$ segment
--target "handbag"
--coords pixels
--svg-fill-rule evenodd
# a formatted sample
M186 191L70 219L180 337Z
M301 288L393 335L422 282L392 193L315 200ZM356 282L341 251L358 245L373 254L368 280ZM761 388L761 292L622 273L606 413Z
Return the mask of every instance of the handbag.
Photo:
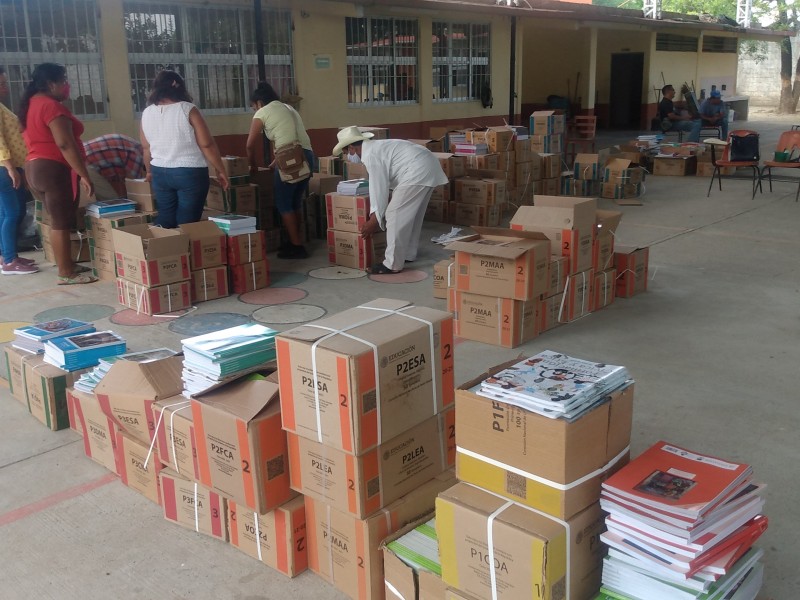
M304 149L299 142L294 142L275 149L275 163L278 170L281 181L288 183L297 183L309 178L311 174L311 170L304 153Z
M749 133L745 135L738 135L732 134L730 137L730 145L729 160L733 162L745 161L748 162L760 160L759 143L759 135L755 133Z

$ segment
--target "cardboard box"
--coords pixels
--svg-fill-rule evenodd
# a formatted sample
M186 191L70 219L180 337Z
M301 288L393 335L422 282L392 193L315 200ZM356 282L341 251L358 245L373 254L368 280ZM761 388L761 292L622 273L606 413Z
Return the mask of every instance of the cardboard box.
M213 222L205 221L179 225L179 230L189 238L189 253L191 270L205 269L226 264L227 260L227 236Z
M660 156L656 156L654 160L654 167L653 174L663 176L681 176L694 175L697 168L697 161L695 156L672 156L666 157Z
M515 138L513 146L513 150L515 153L517 164L521 163L530 162L532 159L532 155L530 141L529 137L525 137L524 139Z
M461 178L455 180L455 198L457 203L472 204L487 206L501 204L506 201L506 181L497 179L483 179Z
M302 325L276 336L276 345L280 378L283 426L288 431L358 456L412 428L451 405L453 400L453 348L452 315L443 311L413 305L407 301L378 299L320 320L313 325Z
M90 260L89 240L86 232L70 232L70 256L74 262L86 262ZM43 250L44 250L45 260L55 264L55 255L52 247L51 238L51 232L52 230L50 226L42 223L38 225L40 232Z
M327 237L328 243L328 254L330 263L356 269L365 269L382 260L386 249L386 232L380 232L373 235L368 239L362 238L360 234L356 232L343 231L328 229Z
M229 296L228 275L228 268L225 264L219 266L197 270L191 272L191 299L192 303L212 300ZM240 269L249 265L241 265L233 268Z
M34 198L34 221L38 224L52 225L51 218L46 206L43 201L36 193L31 190L31 194ZM85 199L82 190L78 208L75 212L75 220L72 229L78 231L83 230L86 217L86 206L95 200L91 199Z
M627 298L646 291L649 274L649 247L642 248L625 246L615 247L614 262L617 272L616 297L622 297Z
M184 388L181 378L183 363L183 356L173 356L167 358L142 363L124 360L119 360L114 363L95 389L95 395L104 413L114 420L117 426L145 444L150 444L156 431L156 424L152 408L153 403L180 394Z
M231 291L236 294L241 294L268 287L270 282L269 277L269 269L267 259L254 262L230 266Z
M383 555L384 579L386 590L386 598L414 598L420 600L442 600L446 591L446 587L440 576L430 571L424 570L415 571L400 557L392 551L388 544L436 517L433 512L408 524L385 538L381 544L381 548Z
M125 178L126 196L129 200L136 202L138 210L148 212L157 210L157 206L156 199L152 191L150 183L144 179L133 179Z
M596 212L596 230L593 248L592 268L601 271L613 267L614 261L614 235L618 227L623 214L619 211L613 211L598 209Z
M573 175L576 180L600 180L602 177L602 172L599 154L592 154L578 153L575 158L573 168Z
M116 280L116 263L114 251L99 247L94 246L90 240L90 255L95 275L102 280L109 281Z
M176 283L189 280L191 276L189 265L189 254L183 254L146 260L117 251L115 255L115 261L117 276L131 282L150 287Z
M433 298L447 299L447 290L454 285L454 271L455 261L453 256L452 258L441 260L434 264L433 269Z
M329 193L335 193L337 189L338 183L342 181L341 176L318 173L313 173L309 182L309 194L315 194L321 197L325 197Z
M112 230L117 270L118 276L133 282L154 286L189 280L189 238L179 231L143 224L138 224Z
M197 456L191 400L179 394L152 403L152 417L155 421L154 437L157 441L156 447L160 461L181 477L197 481L200 477Z
M459 480L478 485L487 490L562 519L571 517L598 500L602 481L628 462L634 392L633 385L611 394L610 399L572 422L560 419L552 419L497 400L485 398L469 391L471 387L520 359L515 360L492 369L456 390L456 424L458 435L457 475ZM562 488L596 471L595 476L580 484L566 490Z
M87 215L85 219L85 224L87 232L96 247L110 250L114 250L113 230L133 225L150 223L153 215L141 213L136 213L118 217L96 217Z
M498 154L494 153L489 154L478 154L465 156L468 169L478 169L499 170L499 159Z
M536 337L537 333L536 322L536 310L538 299L523 301L466 293L452 288L448 290L449 296L448 306L454 313L454 332L456 336L463 338L509 348L515 347Z
M227 542L228 538L228 512L227 501L224 497L200 484L183 477L171 469L163 468L159 474L163 512L165 519L193 531Z
M559 114L552 110L539 110L532 113L529 120L529 128L530 134L541 135L559 134L564 133L565 127L565 115Z
M701 177L709 177L713 176L714 170L714 165L710 162L700 162L699 156L695 175ZM719 171L721 175L731 175L735 174L736 168L734 167L720 167Z
M442 412L429 418L397 436L358 456L339 450L288 432L291 486L294 490L361 519L368 517L453 466L455 462L455 417L451 406Z
M497 127L491 127L483 129L474 129L466 132L466 142L470 144L486 144L490 152L496 152L507 151L512 148L514 139L514 133L512 129L502 126Z
M485 206L455 202L451 207L451 220L453 224L465 226L496 227L500 224L500 205Z
M118 301L123 305L135 310L139 314L153 315L170 313L191 307L191 283L186 281L154 287L147 286L129 281L118 277L117 282Z
M380 542L389 535L433 510L436 495L456 483L452 471L448 471L417 487L408 494L372 517L361 520L309 497L305 497L308 540L309 566L311 570L355 600L382 600L384 596L384 572Z
M476 228L476 235L449 244L446 248L456 254L456 275L455 288L461 291L490 296L509 298L517 300L532 300L544 294L549 284L548 268L550 257L550 245L546 237L539 233L487 228Z
M267 167L259 167L255 172L249 175L249 183L257 185L259 204L259 208L263 206L274 206L274 192L275 170Z
M266 259L266 252L265 235L263 231L258 231L255 233L251 233L228 236L227 245L227 259L228 265L232 266L260 261Z
M343 163L343 172L345 180L360 179L367 179L369 178L366 166L362 163L353 163L345 160Z
M277 384L269 380L244 378L214 390L192 400L192 407L200 480L205 485L233 500L240 506L263 514L279 506L291 498L288 455L286 436L281 427L281 418Z
M84 434L84 429L77 417L74 408L73 396L71 394L74 388L69 388L67 391L67 406L69 429L73 431L83 438Z
M151 459L149 446L142 443L124 431L120 430L117 433L117 445L119 456L119 474L123 484L138 492L156 504L161 504L161 484L159 476L162 467L160 461Z
M548 196L535 196L534 206L523 206L518 209L510 224L512 230L541 232L550 239L553 253L570 258L569 269L570 275L592 267L592 247L596 216L596 199L571 198Z
M453 179L446 184L435 187L431 196L431 201L451 202L455 200L455 185Z
M543 135L534 134L530 136L530 146L532 151L538 153L549 153L560 154L563 150L563 137L561 134Z
M594 278L594 271L590 269L579 273L570 275L567 281L564 293L565 299L558 319L563 323L567 323L587 315L593 310L592 305L592 285Z
M230 541L232 545L250 556L259 560L268 566L290 577L294 577L308 569L307 540L307 529L304 498L298 496L269 512L261 515L236 504L233 500L228 502L228 519L230 531Z
M645 173L644 169L638 167L632 168L630 159L619 157L615 157L607 161L603 170L603 180L605 183L618 184L639 184L643 182Z
M605 527L598 501L568 520L569 527L518 504L506 503L503 499L476 487L461 482L438 496L436 503L436 527L439 540L443 582L478 598L496 597L500 600L517 600L523 598L557 598L588 599L593 597L600 585L604 548L598 539Z
M23 361L24 377L28 408L31 414L52 431L69 428L69 420L66 393L67 388L72 386L74 382L86 369L78 371L68 372L43 361Z
M328 156L326 157L317 157L317 163L319 172L321 175L336 176L342 176L342 165L343 163L341 158L337 156Z
M613 267L604 271L595 271L592 289L592 306L591 310L596 311L601 309L613 303L616 296L616 281L617 271Z
M119 462L121 455L117 450L117 428L113 420L103 412L100 404L95 395L70 388L67 390L68 402L73 412L76 428L82 430L84 450L86 456L118 475L120 470Z
M642 184L623 184L603 183L600 192L601 197L612 199L624 199L637 198L642 195Z
M249 165L246 157L228 156L222 156L222 164L225 172L228 177L244 176L249 175ZM215 171L212 175L216 175Z
M43 363L42 355L34 355L15 348L9 344L4 347L6 361L7 379L10 391L13 397L28 408L28 399L26 386L25 363L31 363L34 365Z
M548 288L544 295L546 298L563 292L565 288L568 275L568 258L561 256L551 256L549 268L550 279Z
M562 166L562 156L558 153L553 153L539 152L534 154L534 161L537 159L541 161L541 178L546 179L555 178L561 176Z
M462 156L457 156L450 153L434 152L446 176L451 180L459 177L463 177L466 173L467 164L466 157Z
M265 251L268 253L277 251L280 248L282 231L280 227L272 227L264 230L265 240Z
M424 220L428 222L449 223L450 221L450 202L445 200L436 200L432 198L427 205Z
M559 316L562 311L562 306L564 294L563 291L559 293L541 300L537 308L537 329L540 334L560 326Z
M427 139L408 139L407 141L424 147L434 153L438 152L442 152L442 144L441 140Z
M541 161L530 161L532 162L517 163L515 171L515 180L517 187L529 187L533 182L541 179Z
M327 227L335 230L359 233L362 227L370 217L370 204L368 196L353 196L343 195L336 193L328 193L326 197Z
M561 177L557 177L553 178L546 178L541 180L541 193L534 192L534 205L536 202L536 197L540 195L553 197L558 195L560 191L561 181Z
M564 196L581 197L595 197L599 195L601 182L590 180L577 180L570 177L563 177L561 181L560 195Z
M206 206L211 209L240 214L250 211L256 211L258 204L258 188L255 184L237 185L231 185L228 190L225 190L212 179L212 184L209 188L209 190L206 200Z

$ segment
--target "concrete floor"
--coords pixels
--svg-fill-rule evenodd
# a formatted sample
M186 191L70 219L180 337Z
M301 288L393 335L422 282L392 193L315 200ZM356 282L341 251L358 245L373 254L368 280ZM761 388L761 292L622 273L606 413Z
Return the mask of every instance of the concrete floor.
M611 307L545 334L522 347L506 350L466 341L457 347L456 380L461 381L517 354L552 349L628 367L637 382L632 450L634 455L661 439L705 453L752 464L758 479L768 483L766 512L772 525L759 543L765 550L766 571L762 599L784 600L800 597L797 542L800 535L796 457L800 454L800 417L795 376L800 362L798 308L800 304L800 204L794 202L795 184L783 183L751 200L747 181L726 181L706 199L707 179L650 177L643 207L621 207L625 215L616 236L619 244L651 246L651 279L648 294L616 301ZM3 598L104 599L110 598L339 599L342 595L309 572L290 581L229 546L164 522L160 509L118 482L111 482L103 468L84 457L76 435L70 431L48 432L0 387L0 586ZM54 267L48 266L37 276L0 278L2 321L28 321L45 309L77 305L104 305L120 311L112 284L56 288ZM444 308L444 302L431 297L431 279L403 285L382 284L365 279L330 281L308 278L293 286L309 293L300 303L321 306L330 313L378 296L412 299L417 303ZM113 328L127 338L132 350L164 345L179 349L181 336L169 330L170 320L146 327L115 326L102 317L97 326ZM274 271L304 273L327 264L322 242L314 242L311 260L271 262ZM762 132L762 155L771 153L778 133L795 120L766 117L746 124ZM199 305L194 315L218 312L250 314L259 307L231 298ZM446 255L441 248L425 242L417 268L430 274L432 264ZM449 228L439 224L424 229L424 240ZM601 208L617 208L611 201L600 200ZM623 133L605 139L626 139Z

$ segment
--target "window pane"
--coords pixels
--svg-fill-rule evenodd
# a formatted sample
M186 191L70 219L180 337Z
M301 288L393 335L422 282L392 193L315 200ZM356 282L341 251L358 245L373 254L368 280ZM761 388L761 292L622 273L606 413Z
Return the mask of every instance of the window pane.
M4 52L27 52L29 48L25 25L24 13L17 4L16 0L0 0L0 51Z
M234 8L230 10L198 8L187 8L187 22L189 26L189 40L193 54L239 54L241 50L238 14Z
M129 53L180 53L184 51L180 34L178 10L165 7L158 7L159 12L150 12L155 8L153 5L143 4L126 3L124 21L126 32Z
M176 70L181 76L185 76L185 65L179 64L155 63L148 64L134 64L130 65L130 69L132 88L132 95L135 112L142 112L147 105L147 99L154 79L157 73L165 69Z
M214 109L245 105L243 73L241 65L209 65L198 67L198 77L197 86L200 92L196 102L200 108Z
M434 100L464 101L478 99L483 85L490 83L489 61L490 57L490 25L484 24L433 22L434 45L439 44L439 51L435 50L433 59L434 67L433 72ZM444 41L436 41L440 37Z
M371 98L368 92L369 78L369 67L366 65L348 65L347 70L348 94L348 103L360 103L369 101Z

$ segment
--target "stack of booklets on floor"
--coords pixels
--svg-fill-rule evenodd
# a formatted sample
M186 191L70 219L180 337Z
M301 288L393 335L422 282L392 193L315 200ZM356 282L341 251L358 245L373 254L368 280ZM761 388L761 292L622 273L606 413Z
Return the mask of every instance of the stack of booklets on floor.
M86 212L92 216L101 217L106 217L119 216L136 212L136 202L125 198L118 199L114 199L95 202L86 206Z
M275 359L275 339L276 331L255 323L242 325L183 340L184 362L182 377L184 384L184 395L188 397L206 391L245 374L259 369Z
M12 343L13 347L32 354L40 354L44 352L44 342L61 337L96 331L94 326L90 323L68 318L64 318L21 327L14 330L15 338Z
M98 365L100 359L125 353L126 349L126 341L114 332L109 330L105 331L88 333L52 339L44 343L44 361L67 371L73 371Z
M473 391L479 395L511 404L547 417L574 420L607 398L611 392L630 384L630 375L625 367L605 364L579 359L557 352L546 350L511 366L482 381Z
M113 364L119 360L126 360L134 362L144 363L163 359L178 353L167 348L156 349L138 352L134 352L100 359L98 365L93 369L82 374L78 380L74 384L75 389L88 393L92 393L96 387L107 373Z
M353 196L367 195L369 192L369 184L367 180L363 179L350 180L342 181L337 184L337 193L342 195Z
M256 217L231 214L228 214L215 217L209 217L209 221L214 222L226 235L231 236L242 234L253 233L257 233L256 224Z
M765 485L752 482L753 472L750 466L696 453L662 441L657 443L602 484L601 507L610 514L606 517L607 532L600 537L610 548L604 561L602 598L615 598L619 600L755 600L761 585L764 566L758 561L764 553L752 545L767 528L768 520L761 513L764 503L761 494Z

